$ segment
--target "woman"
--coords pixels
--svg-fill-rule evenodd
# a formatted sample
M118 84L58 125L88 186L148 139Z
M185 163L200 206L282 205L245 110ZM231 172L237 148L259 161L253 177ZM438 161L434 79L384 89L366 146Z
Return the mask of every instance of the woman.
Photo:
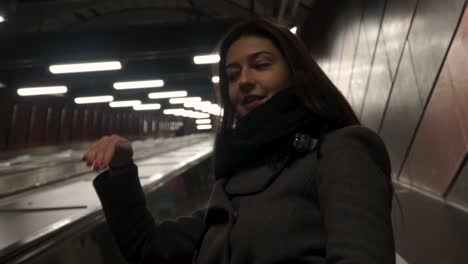
M104 137L91 147L84 156L90 166L94 162L96 168L109 166L109 170L103 172L94 181L107 221L123 255L130 262L141 263L194 262L201 263L395 263L395 254L391 218L392 194L389 159L384 144L376 134L360 126L357 118L344 98L310 57L304 45L285 27L267 19L254 19L235 25L222 42L220 50L219 76L219 96L224 109L224 115L217 134L214 154L216 181L207 207L196 211L190 216L156 224L145 206L145 200L138 178L137 167L133 164L131 147L128 141L118 136Z

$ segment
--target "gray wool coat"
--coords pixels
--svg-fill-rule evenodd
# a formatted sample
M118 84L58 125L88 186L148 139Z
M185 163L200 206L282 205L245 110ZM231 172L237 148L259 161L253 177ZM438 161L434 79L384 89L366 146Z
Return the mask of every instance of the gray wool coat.
M137 177L138 173L135 165L118 171L101 173L93 182L102 204L108 224L124 257L131 263L224 263L282 263L385 264L395 263L395 252L391 218L393 188L391 183L390 164L386 149L379 136L370 130L360 126L350 126L329 133L324 139L319 152L315 149L288 166L283 162L242 171L229 179L220 179L214 185L207 207L195 211L191 216L183 217L171 221L155 222L146 207L144 195Z

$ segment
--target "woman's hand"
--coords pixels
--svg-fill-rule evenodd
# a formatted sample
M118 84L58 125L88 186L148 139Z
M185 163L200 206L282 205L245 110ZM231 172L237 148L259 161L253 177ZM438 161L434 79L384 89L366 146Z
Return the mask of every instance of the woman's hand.
M123 167L130 164L133 160L133 150L131 144L128 140L115 134L110 136L105 136L100 139L91 146L82 157L82 160L86 162L88 166L94 165L93 170L99 170L108 167L112 169Z

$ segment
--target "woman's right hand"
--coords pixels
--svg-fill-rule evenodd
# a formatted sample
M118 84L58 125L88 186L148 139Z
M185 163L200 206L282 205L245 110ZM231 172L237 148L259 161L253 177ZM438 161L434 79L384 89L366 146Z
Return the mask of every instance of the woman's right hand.
M100 139L88 148L81 160L86 162L88 166L94 165L93 170L99 170L108 167L111 169L123 167L132 163L133 161L133 150L131 144L128 140L115 134L110 136L105 136Z

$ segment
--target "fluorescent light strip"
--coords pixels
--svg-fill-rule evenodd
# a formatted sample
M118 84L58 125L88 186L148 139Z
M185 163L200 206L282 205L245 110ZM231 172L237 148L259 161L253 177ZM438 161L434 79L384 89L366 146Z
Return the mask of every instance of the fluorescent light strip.
M172 104L183 104L189 102L200 102L201 100L201 98L199 97L185 97L183 98L173 98L169 100L169 103Z
M163 113L167 115L173 114L176 113L180 113L186 110L182 108L178 108L176 109L167 109L163 110Z
M108 62L104 62L82 63L69 64L51 65L49 68L50 72L54 74L72 73L85 72L105 71L114 70L119 70L123 67L119 61L109 61Z
M92 97L79 97L74 99L75 103L78 104L82 104L97 103L101 103L110 102L114 100L113 96L94 96Z
M31 87L19 88L17 91L18 95L23 96L33 96L42 95L59 94L63 94L67 93L68 90L66 86L50 86L48 87Z
M141 104L141 101L139 100L131 100L127 101L117 101L111 102L110 101L109 106L113 108L122 107L133 107L133 106Z
M216 54L214 55L204 55L194 56L194 58L193 59L195 64L209 64L218 63L220 60L220 56Z
M133 109L137 111L148 110L157 110L161 108L161 105L159 104L139 104L141 105L137 105L133 106Z
M147 88L160 87L164 86L164 81L162 80L146 80L145 81L141 81L121 82L117 82L113 84L114 89L118 90L133 89Z
M190 107L194 108L202 106L207 106L212 105L212 103L208 101L203 101L199 102L193 101L195 102L190 102L184 103L184 107Z
M210 117L210 115L205 113L197 112L194 113L194 114L190 116L190 117L198 119L205 119Z
M196 122L196 124L211 124L211 119L197 119Z
M181 116L199 119L209 118L211 116L208 114L190 110L182 109L184 108L180 108L178 109L166 109L162 112L167 115L172 115Z
M212 82L216 84L219 83L220 79L220 77L218 76L213 76L212 78Z
M212 125L197 125L197 129L200 130L208 130L212 129Z
M173 91L169 92L157 92L148 94L148 97L151 99L160 99L169 98L180 97L184 97L188 95L189 94L185 91Z

